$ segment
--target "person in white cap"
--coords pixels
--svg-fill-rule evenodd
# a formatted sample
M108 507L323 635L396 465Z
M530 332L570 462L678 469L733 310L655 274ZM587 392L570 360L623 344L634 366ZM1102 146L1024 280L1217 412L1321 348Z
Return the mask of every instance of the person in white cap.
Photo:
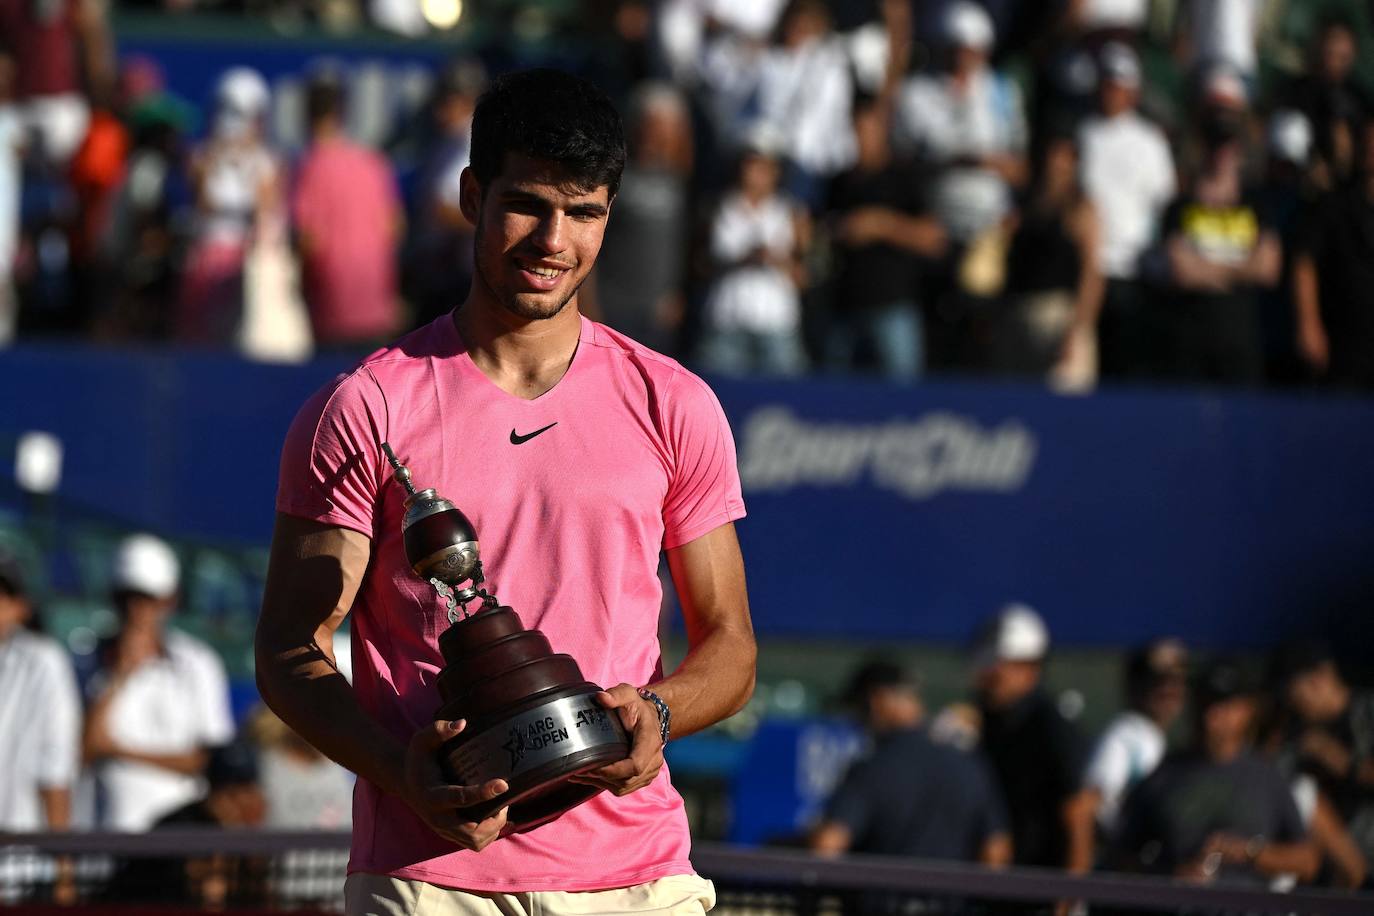
M1122 43L1108 43L1099 55L1098 112L1080 125L1078 137L1082 185L1096 208L1099 224L1102 269L1106 279L1098 330L1101 375L1111 378L1137 377L1147 372L1149 356L1145 293L1140 280L1140 258L1157 240L1161 215L1177 190L1174 157L1162 129L1136 111L1141 83L1141 63L1133 50Z
M999 221L1011 207L1013 190L1023 185L1029 174L1026 160L1027 130L1020 90L1012 80L990 68L988 61L995 37L991 18L981 6L967 0L957 0L946 6L939 29L950 58L945 72L921 73L908 78L899 88L895 104L893 129L894 147L899 153L918 155L940 170L932 189L934 209L955 242L967 243Z
M1063 715L1054 701L1041 688L1043 664L1050 645L1048 631L1040 615L1024 604L1010 604L984 624L974 645L975 686L982 720L981 747L991 763L1005 799L1011 823L1012 844L1015 864L1064 868L1074 872L1088 871L1093 864L1095 796L1082 786L1087 747L1076 726Z
M93 769L97 791L96 825L120 831L144 831L164 815L204 795L203 775L209 749L229 742L234 734L226 676L220 657L204 642L167 625L177 603L181 567L169 544L149 534L135 534L120 543L113 558L112 599L120 618L120 629L100 648L100 667L89 684L90 701L83 740L84 756Z
M192 155L191 170L196 196L196 216L176 314L175 336L185 342L226 345L235 340L243 309L243 271L248 248L257 236L281 230L282 202L282 170L263 137L264 121L271 97L267 83L257 71L238 66L223 73L218 84L210 138Z

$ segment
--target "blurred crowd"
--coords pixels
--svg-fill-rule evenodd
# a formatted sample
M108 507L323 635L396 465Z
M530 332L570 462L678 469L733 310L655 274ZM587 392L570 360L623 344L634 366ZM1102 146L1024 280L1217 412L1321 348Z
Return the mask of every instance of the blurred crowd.
M1324 4L1296 50L1279 0L985 0L756 0L620 0L587 5L605 46L580 66L617 96L626 119L630 158L597 271L582 291L584 310L650 345L717 374L871 373L908 380L929 371L1034 377L1066 390L1090 389L1099 378L1225 384L1374 385L1374 102L1356 72L1367 10L1352 0ZM103 4L90 0L0 4L0 329L0 340L51 333L100 340L159 340L230 349L263 359L300 359L317 350L357 352L460 303L471 278L471 231L455 199L473 106L501 55L478 48L427 75L427 100L383 137L358 138L347 69L317 66L289 99L252 68L225 71L205 112L184 101L153 58L115 55Z
M1374 855L1374 694L1351 689L1326 646L1300 642L1278 648L1264 667L1221 656L1197 663L1178 639L1159 639L1131 653L1126 661L1122 708L1099 735L1086 735L1076 723L1075 692L1052 695L1042 683L1051 640L1042 618L1028 606L1012 604L986 622L972 650L973 699L927 716L917 675L893 660L874 660L856 672L847 696L871 735L870 747L849 767L808 840L820 855L857 852L1084 871L1127 871L1284 889L1300 884L1370 888L1369 863Z
M1268 657L1194 659L1178 639L1157 639L1124 658L1121 700L1100 734L1088 734L1079 722L1084 698L1076 689L1051 693L1044 676L1053 659L1048 626L1032 608L1012 603L980 625L970 648L968 698L927 712L919 676L892 656L870 660L855 673L843 696L871 739L843 774L807 840L817 854L863 853L1085 871L1132 871L1282 888L1303 884L1369 889L1374 849L1374 694L1348 684L1331 650L1318 643L1283 644ZM74 829L138 832L191 825L288 830L343 830L350 825L353 776L321 755L259 704L232 714L230 690L218 651L176 624L182 574L174 549L151 534L125 536L108 558L111 625L93 652L77 656L44 632L18 564L0 555L0 833ZM112 900L192 899L223 906L227 887L261 893L263 881L208 881L204 862L147 860L101 876L99 893ZM57 900L76 900L75 878L54 861L0 855L0 888L50 887ZM327 882L278 891L303 898L338 890ZM351 669L346 641L336 638L337 664L347 677ZM253 861L229 857L219 867L251 868ZM91 897L89 874L80 896Z
M353 776L315 750L259 703L235 721L228 678L218 650L174 624L182 586L180 562L171 546L151 534L133 534L121 541L108 561L113 627L89 655L75 655L45 632L18 562L0 553L0 833L74 829L140 832L167 827L265 828L283 830L347 830L351 823ZM184 863L145 859L126 872L106 876L110 899L197 899L217 910L229 900L214 896L230 885L187 870ZM76 900L75 874L53 872L54 862L7 853L0 857L0 904L12 904L35 883L48 886L58 903ZM345 649L339 669L351 670Z

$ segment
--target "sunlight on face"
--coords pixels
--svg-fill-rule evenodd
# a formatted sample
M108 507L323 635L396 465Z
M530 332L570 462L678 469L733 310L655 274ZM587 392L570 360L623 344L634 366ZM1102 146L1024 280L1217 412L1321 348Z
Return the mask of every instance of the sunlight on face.
M475 214L476 277L502 307L526 321L554 318L572 300L593 266L601 246L611 203L607 186L587 190L571 186L558 166L517 154L508 154L502 173L485 188L480 188L471 174L465 175Z

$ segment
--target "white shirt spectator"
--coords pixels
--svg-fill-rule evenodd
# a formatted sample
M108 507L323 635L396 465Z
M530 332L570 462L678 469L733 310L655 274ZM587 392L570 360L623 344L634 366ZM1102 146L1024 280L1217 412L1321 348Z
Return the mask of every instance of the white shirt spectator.
M1134 111L1129 111L1109 119L1101 116L1090 118L1081 126L1079 137L1081 172L1084 188L1096 207L1100 218L1103 268L1108 278L1131 279L1136 276L1141 255L1155 240L1161 214L1176 192L1176 176L1172 154L1162 130Z
M1080 13L1079 24L1084 31L1092 31L1102 29L1144 29L1149 9L1149 0L1086 0Z
M108 722L111 737L123 748L148 754L180 754L224 744L233 738L234 730L225 671L216 652L200 640L175 630L166 631L163 654L134 671L111 700ZM204 779L136 761L114 758L100 762L95 774L104 807L99 826L108 829L134 832L148 830L159 818L203 796ZM99 691L101 674L92 687Z
M779 268L767 265L745 265L730 269L716 281L708 297L707 314L712 327L721 330L741 330L764 333L782 333L794 331L800 324L799 294L791 278ZM739 193L725 197L713 222L711 241L712 254L717 261L728 263L741 261L757 249L766 249L778 257L788 257L796 245L793 209L782 196L771 197L754 206Z
M77 778L81 723L80 696L72 666L65 650L50 638L19 629L0 644L0 775L0 831L28 832L46 829L47 825L39 794L42 789L71 788Z
M1257 65L1257 52L1256 45L1263 0L1188 0L1188 10L1192 46L1198 63L1204 66L1225 65L1247 76L1254 76Z
M700 61L699 76L704 91L699 94L717 131L722 137L731 138L746 123L745 112L753 100L759 83L765 50L757 44L732 34L726 33L714 37L706 43Z
M1165 754L1167 743L1166 736L1155 722L1137 711L1125 711L1113 719L1099 740L1086 768L1085 785L1101 793L1097 816L1099 823L1108 834L1115 828L1121 804L1129 790L1155 770Z
M1023 154L1028 138L1020 88L1010 79L986 67L970 79L966 92L958 92L950 76L921 74L908 79L899 91L894 122L894 147L902 153L914 153L936 165L951 163L935 180L932 190L932 209L955 238L966 242L1002 217L1012 205L1011 189L998 173L976 165L962 164L962 160L1000 154Z
M351 772L323 756L311 761L295 757L277 749L267 749L260 756L260 784L267 802L266 828L289 830L347 830L351 824L352 805L355 777Z
M816 39L791 50L780 47L772 48L764 57L759 71L758 98L759 119L781 138L785 154L806 172L816 175L829 176L849 167L856 157L856 143L852 127L852 101L854 90L847 51L839 39Z
M272 154L264 145L215 148L209 155L204 180L203 203L195 229L198 236L205 241L233 244L245 244L257 215L261 187L276 175L279 166Z

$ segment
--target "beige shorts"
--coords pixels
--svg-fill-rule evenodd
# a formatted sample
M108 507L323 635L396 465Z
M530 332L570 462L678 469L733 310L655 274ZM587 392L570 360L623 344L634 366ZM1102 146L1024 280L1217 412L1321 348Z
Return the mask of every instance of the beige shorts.
M624 888L586 892L547 891L519 893L472 892L446 888L419 881L365 873L352 873L345 882L345 916L630 916L700 916L714 907L716 897L713 882L696 875L671 876Z

